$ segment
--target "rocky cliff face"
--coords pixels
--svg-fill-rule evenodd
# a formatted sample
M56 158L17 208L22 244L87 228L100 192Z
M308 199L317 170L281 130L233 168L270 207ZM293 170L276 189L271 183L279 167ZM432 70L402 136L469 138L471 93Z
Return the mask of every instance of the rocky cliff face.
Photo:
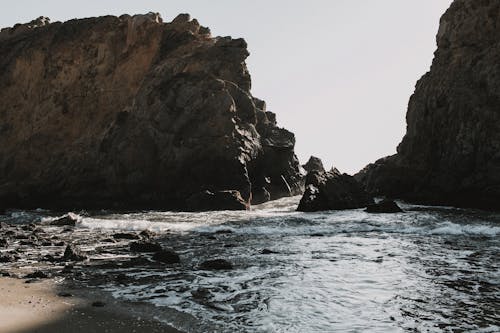
M407 133L400 145L396 155L382 159L364 169L357 176L371 192L429 203L500 209L500 2L495 0L455 0L441 19L437 40L438 48L430 71L418 81L414 95L410 99L407 115Z
M266 111L266 103L250 95L251 80L244 61L249 54L244 40L227 37L212 37L209 30L184 14L165 24L157 14L92 18L52 24L45 18L2 30L0 36L0 198L4 206L91 207L154 207L183 209L188 198L205 191L237 190L248 204L300 193L302 185L299 163L294 153L295 137L290 132L277 126L275 114Z

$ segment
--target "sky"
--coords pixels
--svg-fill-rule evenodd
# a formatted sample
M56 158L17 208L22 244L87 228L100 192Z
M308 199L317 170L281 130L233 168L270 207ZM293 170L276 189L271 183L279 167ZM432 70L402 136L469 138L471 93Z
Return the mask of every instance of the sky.
M213 35L243 37L248 43L251 56L246 60L252 77L252 94L266 101L268 110L277 113L278 125L296 133L296 153L303 164L312 155L320 157L327 168L334 166L343 172L354 173L377 159L394 153L405 132L405 117L408 101L419 78L429 70L436 46L435 37L438 30L439 19L453 0L255 0L251 1L231 0L93 0L79 1L57 0L17 0L3 2L0 12L0 28L26 22L40 16L49 16L52 22L93 16L147 13L151 11L160 13L165 21L170 21L180 13L189 13L203 25L210 27Z

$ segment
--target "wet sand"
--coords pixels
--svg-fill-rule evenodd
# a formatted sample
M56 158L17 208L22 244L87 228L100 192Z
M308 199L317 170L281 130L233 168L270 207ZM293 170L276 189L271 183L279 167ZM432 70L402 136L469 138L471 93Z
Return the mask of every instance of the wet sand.
M148 316L148 311L140 304L126 304L115 300L105 294L90 290L82 290L68 288L52 279L26 283L23 279L5 278L0 278L0 333L22 333L35 332L40 333L51 332L110 332L157 332L176 333L180 332L161 323ZM103 302L104 306L92 306L93 302ZM62 293L73 295L60 296Z

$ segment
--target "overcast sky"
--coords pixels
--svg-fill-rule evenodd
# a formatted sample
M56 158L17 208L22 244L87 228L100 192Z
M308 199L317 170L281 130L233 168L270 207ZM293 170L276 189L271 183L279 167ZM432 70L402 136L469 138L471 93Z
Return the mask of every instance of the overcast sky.
M247 61L253 80L252 94L267 101L268 110L276 112L279 124L294 132L297 140L296 152L303 163L311 154L322 158L326 167L335 166L342 171L352 173L381 157L394 153L405 131L405 116L408 100L418 79L429 69L436 46L435 39L440 17L453 0L256 0L250 1L228 0L115 0L94 0L78 1L56 0L18 0L3 2L0 12L0 26L6 27L44 15L54 21L111 14L159 12L167 22L180 13L189 13L204 25L210 27L214 35L244 37L248 42L251 55Z

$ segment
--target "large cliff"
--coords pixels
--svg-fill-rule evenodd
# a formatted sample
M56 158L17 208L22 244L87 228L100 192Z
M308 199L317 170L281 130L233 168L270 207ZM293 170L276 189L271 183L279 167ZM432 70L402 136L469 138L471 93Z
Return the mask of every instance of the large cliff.
M45 17L0 31L0 203L6 206L27 207L152 207L184 209L189 198L210 191L237 190L248 204L300 193L302 184L299 164L294 152L294 134L277 126L275 115L266 110L266 103L250 95L251 80L245 64L248 53L245 40L226 37L211 37L210 30L183 13L169 23L163 23L158 14L114 17L110 16L51 23Z
M407 115L407 133L398 147L397 154L380 160L368 166L356 176L372 192L427 203L496 209L500 209L500 0L455 0L441 19L437 40L438 47L430 71L418 81L414 95L410 99Z

